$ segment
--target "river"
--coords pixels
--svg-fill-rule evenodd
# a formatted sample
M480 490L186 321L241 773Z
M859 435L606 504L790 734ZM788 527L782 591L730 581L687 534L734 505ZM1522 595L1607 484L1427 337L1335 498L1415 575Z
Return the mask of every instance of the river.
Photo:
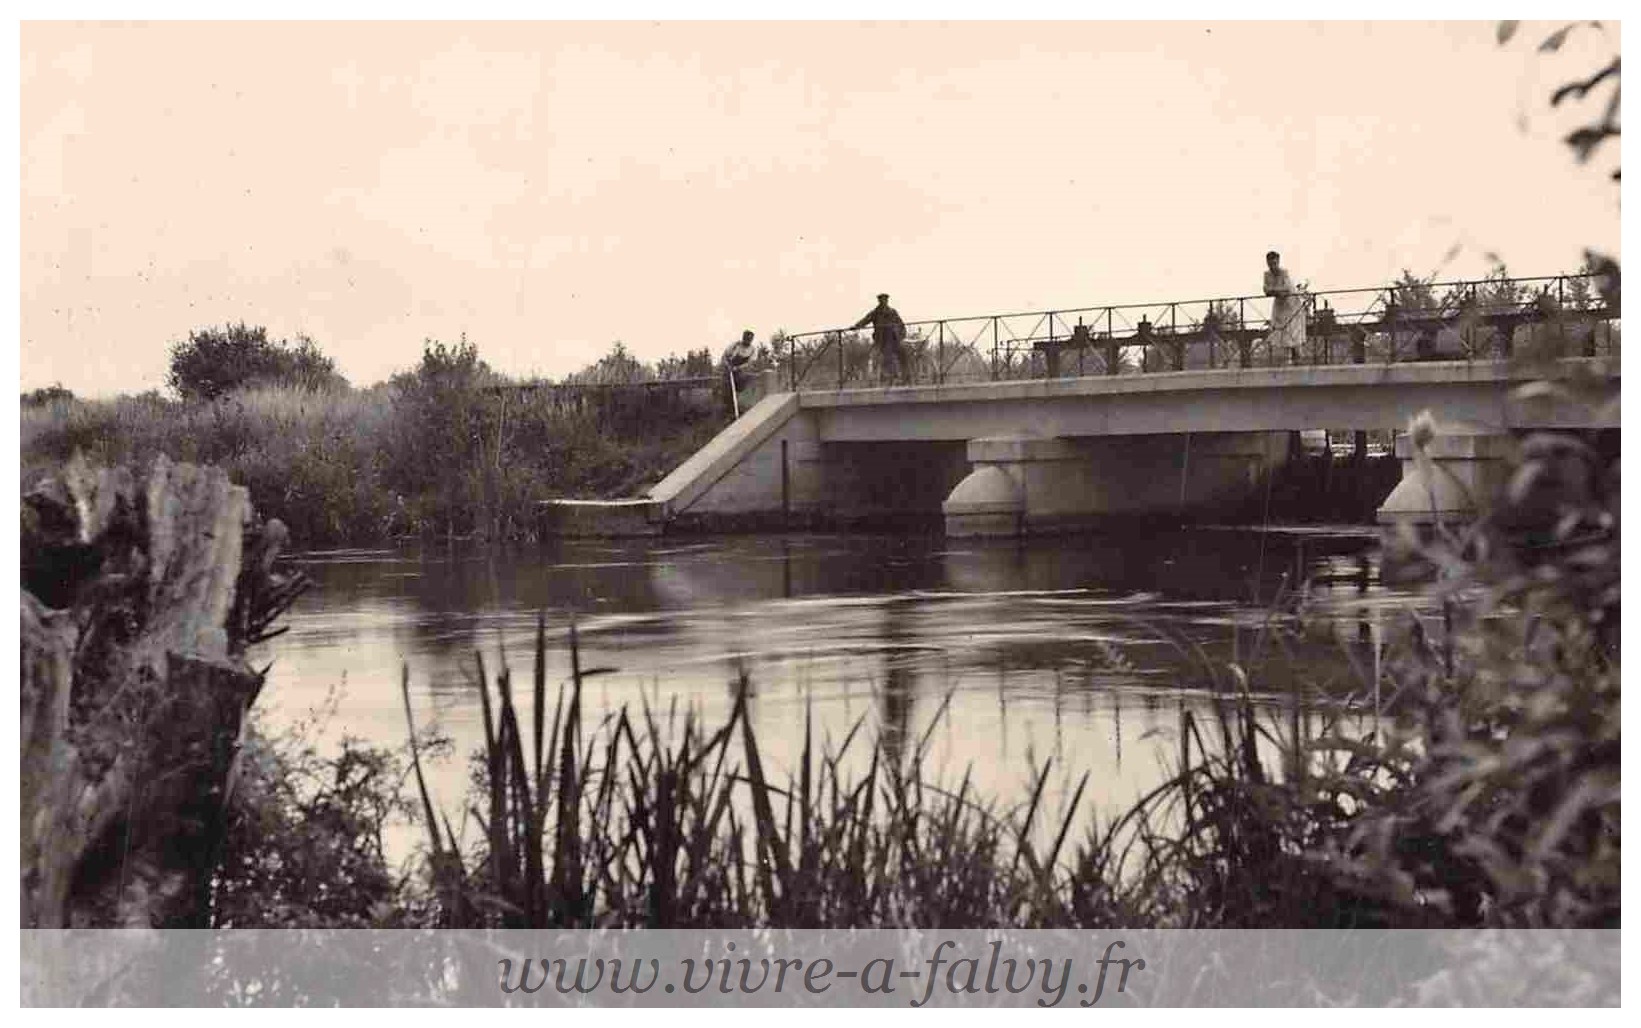
M1229 662L1248 668L1252 685L1275 709L1299 696L1353 701L1371 714L1376 645L1413 598L1379 585L1371 527L1264 529L1204 528L993 543L917 536L808 534L569 542L504 550L336 551L295 557L316 585L283 621L290 631L261 648L274 665L261 703L272 726L294 726L327 709L310 736L331 744L344 732L384 746L403 743L400 668L408 668L418 726L434 725L454 742L454 757L432 766L434 800L457 821L469 777L465 756L483 746L481 706L473 684L476 651L494 674L505 654L526 709L537 611L547 612L549 704L569 674L568 631L572 612L577 622L589 723L621 706L696 712L710 728L728 717L740 668L751 680L750 715L768 764L782 780L802 749L807 711L818 740L841 741L854 723L904 754L926 738L925 774L955 784L968 768L977 791L1004 808L1024 800L1033 769L1052 757L1048 800L1063 803L1076 777L1090 771L1089 812L1112 817L1164 778L1177 759L1180 711L1211 705L1215 690L1230 688ZM1305 582L1306 631L1296 636L1273 627L1272 602L1289 610L1299 582Z

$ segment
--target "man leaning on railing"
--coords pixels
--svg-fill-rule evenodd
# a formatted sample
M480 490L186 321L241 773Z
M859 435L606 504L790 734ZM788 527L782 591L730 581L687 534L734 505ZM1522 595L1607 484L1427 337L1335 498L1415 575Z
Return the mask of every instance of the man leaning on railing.
M1290 363L1298 363L1306 342L1306 327L1303 297L1295 290L1289 272L1280 265L1280 253L1270 250L1265 256L1267 268L1263 278L1263 292L1272 298L1270 329L1267 339L1268 351L1274 363L1286 358Z
M890 385L908 384L904 348L906 326L898 313L888 305L889 293L878 294L878 304L853 326L851 330L859 330L869 324L873 327L873 341L879 356L880 383Z

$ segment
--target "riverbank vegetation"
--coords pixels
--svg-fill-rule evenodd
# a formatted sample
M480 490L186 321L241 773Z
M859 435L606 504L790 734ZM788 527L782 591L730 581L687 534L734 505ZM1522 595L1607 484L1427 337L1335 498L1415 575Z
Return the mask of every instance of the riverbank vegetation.
M1618 467L1572 436L1542 434L1527 441L1509 491L1477 525L1392 541L1431 569L1440 622L1411 621L1392 653L1382 720L1346 710L1302 728L1297 700L1276 718L1256 700L1259 668L1204 669L1222 688L1211 719L1182 714L1175 774L1113 823L1079 816L1086 775L1061 810L1046 807L1047 763L1019 808L1001 810L962 781L925 778L921 744L893 747L865 740L863 723L833 747L807 734L796 768L769 768L746 714L750 683L734 682L737 702L725 725L673 724L660 711L620 709L584 735L580 669L555 701L546 685L544 633L539 629L526 726L507 668L488 681L481 659L475 669L487 734L476 795L483 837L468 850L421 791L437 923L444 926L821 927L1617 927L1620 921ZM864 771L846 771L849 747L864 747Z
M840 741L807 736L793 767L772 766L746 713L755 691L744 674L730 683L737 700L725 724L703 724L676 710L626 707L600 717L589 710L571 623L570 672L561 690L548 680L544 620L525 684L515 687L511 668L473 665L486 732L468 812L435 808L422 782L424 764L448 749L414 722L399 753L347 744L338 755L250 730L233 763L213 748L212 775L234 774L233 787L170 797L180 805L220 795L195 898L166 922L222 926L606 926L1277 927L1618 926L1620 918L1619 465L1574 434L1542 433L1524 441L1509 485L1478 523L1387 540L1403 559L1425 565L1437 618L1409 615L1381 678L1382 717L1365 701L1374 683L1364 679L1356 704L1308 718L1262 694L1259 666L1203 667L1219 694L1210 717L1181 713L1173 775L1118 820L1098 821L1081 808L1086 784L1077 768L1035 767L1029 797L1011 808L979 794L969 781L930 778L922 760L927 735L877 739L864 721ZM143 522L113 517L87 547L67 522L109 504L31 501L38 522L24 544L38 586L64 561L78 568L76 594L49 599L79 619L27 607L56 633L91 624L96 646L65 645L75 677L69 723L96 727L96 753L135 748L161 778L189 752L142 742L172 736L153 674L135 695L116 686L113 659L136 616L106 561ZM383 833L418 825L424 842L409 866L390 866ZM142 822L148 851L165 854L165 796ZM75 911L82 924L134 916L129 898ZM100 696L139 706L134 716L99 720ZM266 633L232 621L230 651ZM1073 786L1055 803L1049 779L1069 772Z
M537 502L559 496L602 497L629 495L654 483L712 437L729 417L724 400L709 388L653 391L529 388L493 372L465 338L452 345L429 341L417 366L367 390L347 388L312 342L269 343L263 330L232 327L194 334L173 356L172 375L180 400L153 392L104 400L79 400L65 390L41 390L26 398L21 411L22 486L25 490L77 454L98 465L143 464L156 456L220 467L249 490L256 509L287 524L298 547L381 544L419 538L501 540L527 538L534 532ZM712 358L703 351L648 366L618 346L571 380L587 387L712 375Z
M1079 809L1086 780L1052 805L1049 776L1079 770L1036 766L1029 799L1013 809L923 771L922 746L873 735L864 721L842 741L809 738L794 768L770 767L746 713L754 685L741 676L727 723L707 726L671 711L626 708L589 722L579 667L561 691L549 688L540 633L526 704L515 704L511 672L475 669L487 740L475 764L474 819L435 808L419 782L439 743L412 726L402 752L346 744L339 754L256 731L253 705L263 680L243 656L299 589L271 563L299 526L314 539L388 538L421 530L504 539L517 531L541 481L622 492L649 470L634 454L693 449L718 427L711 415L657 443L652 428L659 404L551 391L516 399L467 342L428 345L417 368L369 391L252 381L212 400L170 401L153 395L92 404L47 391L24 409L24 689L49 681L52 695L25 694L25 726L51 723L77 754L74 782L55 782L46 750L25 750L25 801L49 810L53 790L128 788L135 758L145 778L196 784L146 795L138 823L123 814L77 838L72 881L34 870L44 898L30 907L78 924L151 923L227 926L1116 926L1270 927L1615 926L1619 923L1619 468L1616 450L1577 433L1537 433L1520 441L1511 478L1477 523L1387 539L1387 559L1423 568L1438 620L1410 617L1378 687L1384 718L1364 721L1361 704L1312 723L1295 698L1273 719L1257 665L1204 667L1220 698L1207 718L1182 713L1173 775L1122 817L1102 824ZM165 524L151 497L131 471L97 472L96 463L130 465L145 479L228 503L227 475L172 471L165 454L220 464L261 503L242 568L211 567L244 601L194 603L220 622L175 638L160 564L188 551L218 562L217 527ZM114 832L132 829L150 873L108 882ZM391 867L383 834L412 821L425 841L411 866ZM647 372L620 349L587 372L608 382ZM178 641L223 640L207 661L168 662ZM201 686L229 681L238 706L225 712ZM1529 387L1575 395L1576 378ZM62 841L42 836L24 864ZM1433 429L1418 423L1409 438L1422 448Z

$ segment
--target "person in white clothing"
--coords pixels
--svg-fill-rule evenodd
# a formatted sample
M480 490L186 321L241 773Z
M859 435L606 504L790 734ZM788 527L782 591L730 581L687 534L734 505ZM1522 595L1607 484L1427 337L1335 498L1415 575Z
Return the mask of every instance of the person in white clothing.
M1266 254L1267 269L1263 278L1263 293L1273 298L1269 332L1267 339L1272 360L1296 363L1306 344L1306 326L1303 298L1294 288L1289 272L1280 266L1280 253L1271 251Z

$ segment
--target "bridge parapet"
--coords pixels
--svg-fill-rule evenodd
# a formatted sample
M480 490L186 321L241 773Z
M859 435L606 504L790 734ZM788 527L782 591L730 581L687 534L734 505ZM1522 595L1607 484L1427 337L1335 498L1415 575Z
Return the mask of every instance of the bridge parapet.
M1271 346L1270 297L1242 296L938 319L908 323L907 360L912 385L1306 364L1395 363L1448 359L1487 360L1509 357L1524 344L1548 344L1563 356L1616 356L1620 312L1616 301L1603 298L1599 276L1583 274L1530 278L1471 280L1304 293L1307 327L1305 346L1281 352ZM867 387L878 383L875 352L869 337L843 328L785 336L777 340L777 366L783 389L798 392ZM1532 339L1518 340L1524 327Z

